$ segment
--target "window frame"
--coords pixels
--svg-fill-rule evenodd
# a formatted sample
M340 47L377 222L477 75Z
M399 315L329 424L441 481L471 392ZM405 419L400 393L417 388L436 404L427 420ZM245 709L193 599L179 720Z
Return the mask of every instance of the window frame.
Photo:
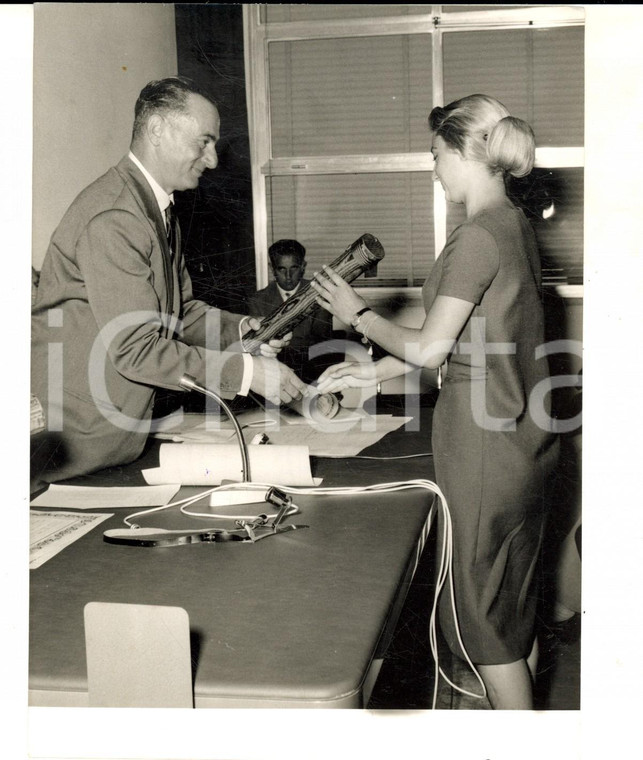
M272 152L268 47L270 43L322 39L400 35L431 34L432 43L432 107L444 105L442 35L453 32L572 27L585 25L585 12L581 6L526 6L512 9L498 8L494 10L442 12L442 5L431 5L431 13L400 16L281 22L261 22L262 4L243 5L245 63L253 197L256 282L258 290L268 285L268 217L266 183L267 177L350 173L433 172L433 158L430 151L422 152L328 156L293 156L274 158ZM585 168L584 146L554 147L536 148L536 168ZM434 247L436 259L446 243L447 207L443 189L438 183L434 183L433 203ZM408 295L420 290L416 285L398 287L360 286L362 292L378 297L402 291ZM556 292L567 297L582 297L584 286L555 284Z

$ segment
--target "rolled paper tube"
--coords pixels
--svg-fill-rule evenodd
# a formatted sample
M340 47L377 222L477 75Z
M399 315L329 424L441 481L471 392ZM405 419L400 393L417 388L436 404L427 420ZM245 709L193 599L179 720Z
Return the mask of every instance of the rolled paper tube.
M313 421L323 422L335 417L339 411L340 407L340 403L338 397L334 394L330 393L320 394L318 393L311 396L305 396L299 400L290 402L287 406L300 414L300 415Z
M198 486L215 486L226 480L241 482L241 457L238 445L197 443L179 443L161 444L159 451L159 467L143 470L142 474L148 485L167 483ZM274 445L249 445L248 450L251 476L254 482L294 486L314 486L310 465L310 455L308 446Z
M319 307L316 300L318 294L309 283L284 302L271 313L263 319L259 328L246 333L241 341L246 352L254 353L262 343L281 338ZM369 233L365 233L328 266L345 280L351 282L367 270L379 262L384 256L384 250L379 240Z

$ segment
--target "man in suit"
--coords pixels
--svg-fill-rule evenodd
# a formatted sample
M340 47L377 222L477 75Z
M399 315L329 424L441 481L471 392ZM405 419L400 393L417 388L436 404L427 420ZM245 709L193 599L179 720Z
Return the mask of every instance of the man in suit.
M270 266L274 279L267 287L255 293L249 298L248 309L250 314L257 317L269 314L282 303L307 285L309 281L304 276L306 266L304 246L295 240L281 239L269 247ZM326 367L339 360L336 355L332 357L324 351L319 357L310 358L310 347L328 341L332 338L332 315L324 309L319 308L295 327L290 344L280 353L280 360L292 368L297 375L308 383L312 383Z
M199 383L227 397L254 391L275 402L300 398L306 387L289 368L274 357L288 340L263 345L257 355L243 354L239 338L258 321L215 309L193 297L190 279L181 253L180 230L172 216L173 192L197 187L202 172L217 167L216 142L219 136L219 113L209 97L187 79L171 78L149 83L141 92L136 104L130 153L77 196L54 232L42 267L32 322L32 391L43 405L48 431L60 441L57 465L39 474L43 481L51 482L135 460L142 451L149 431L156 388L179 390L183 374L193 375Z

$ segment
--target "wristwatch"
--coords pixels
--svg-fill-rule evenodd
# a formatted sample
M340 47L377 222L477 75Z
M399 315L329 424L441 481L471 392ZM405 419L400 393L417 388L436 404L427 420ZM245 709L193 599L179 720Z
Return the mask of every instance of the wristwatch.
M355 330L358 326L362 316L367 312L372 311L371 307L366 306L355 313L351 319L350 324Z

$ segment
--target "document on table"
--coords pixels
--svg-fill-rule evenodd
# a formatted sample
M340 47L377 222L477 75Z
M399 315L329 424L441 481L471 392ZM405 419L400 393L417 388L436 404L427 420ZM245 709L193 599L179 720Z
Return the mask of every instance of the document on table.
M366 424L355 425L347 429L340 425L333 427L331 423L325 423L323 427L311 424L307 426L302 425L282 426L278 429L266 429L271 443L279 445L298 444L307 446L311 455L322 457L337 458L356 456L366 448L377 442L388 433L398 429L412 418L387 415L376 415Z
M225 480L240 481L242 476L241 452L237 444L199 443L188 441L182 443L163 443L159 452L159 467L142 470L143 477L150 485L168 482L179 482L184 485L201 486L218 486ZM269 445L249 445L247 449L252 482L297 486L315 486L321 481L312 478L308 448L300 445L281 446Z
M35 510L30 510L30 569L35 569L51 558L112 515L105 513L40 512Z
M191 413L184 413L174 412L165 417L153 420L150 433L153 437L163 440L175 442L191 441L198 442L225 442L231 440L235 434L234 429L226 417L221 417L215 414Z
M269 443L288 446L307 446L310 456L318 456L338 458L358 455L361 451L377 442L387 434L407 423L412 418L388 415L370 415L365 410L342 408L336 418L319 423L287 410L282 413L257 409L241 412L237 417L247 443L258 432L264 432L268 435ZM176 442L209 443L233 443L234 431L228 422L217 417L209 419L207 415L185 415L184 425L175 417L173 425L169 417L157 437Z
M53 484L49 486L48 490L32 500L30 506L35 507L51 507L67 509L112 509L124 507L130 507L142 508L166 505L180 489L177 483L160 485L136 487L105 487L69 486Z

